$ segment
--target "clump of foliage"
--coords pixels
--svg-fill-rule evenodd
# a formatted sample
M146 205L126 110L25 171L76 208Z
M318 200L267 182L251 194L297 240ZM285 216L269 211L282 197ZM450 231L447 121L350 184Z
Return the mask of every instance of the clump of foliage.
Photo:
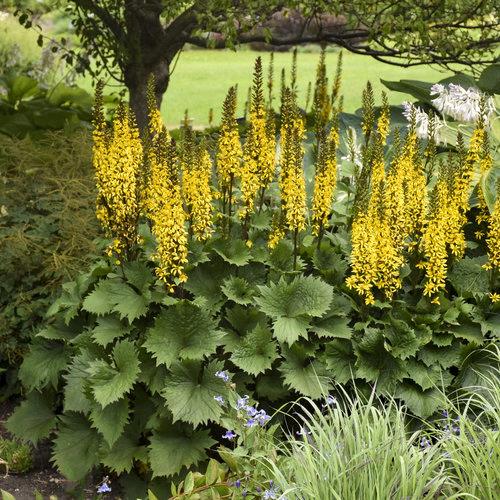
M18 373L28 395L7 423L10 431L34 443L55 431L53 461L65 476L76 481L100 464L128 480L170 477L206 460L220 436L225 414L217 398L228 398L231 387L222 380L231 377L237 391L259 400L264 410L301 395L317 400L333 390L334 382L345 384L354 379L359 386L402 399L412 413L427 418L444 404L440 390L462 384L481 360L464 361L478 346L498 338L497 266L493 251L499 210L480 205L469 195L483 189L473 173L490 160L485 111L481 111L468 145L459 138L456 152L439 157L433 133L425 141L419 136L415 112L411 113L408 130L394 143L390 107L376 108L370 86L365 92L362 121L343 114L334 98L333 114L315 119L316 135L307 132L292 90L284 86L279 123L264 103L262 64L256 61L249 127L241 148L233 115L234 88L229 93L215 154L186 124L176 145L162 124L150 84L149 128L142 139L132 113L122 104L111 125L103 119L102 88L98 88L94 135L94 161L97 189L97 216L108 236L106 256L63 287L62 295L48 308L49 323L37 335ZM351 133L349 160L336 169L342 122L357 123L364 142L358 149ZM473 231L479 206L485 225L485 238L476 238ZM327 90L322 68L318 82ZM451 215L435 217L445 207ZM498 207L500 197L494 193L493 206ZM440 244L438 252L427 242ZM440 231L432 232L434 219ZM441 190L450 198L439 199Z
M60 132L47 132L43 137L36 140L27 137L22 140L0 136L0 174L1 178L0 199L1 214L0 219L0 272L2 279L0 285L0 367L12 369L19 366L32 334L38 329L47 309L58 293L62 283L76 276L82 268L88 264L96 250L93 240L99 233L94 211L95 189L91 176L90 139L88 132L76 132L70 135ZM2 397L7 397L14 382L13 371L7 373L8 383L2 391Z
M4 465L6 473L24 473L30 470L33 466L33 462L31 448L27 445L15 440L11 440L0 438L0 465Z

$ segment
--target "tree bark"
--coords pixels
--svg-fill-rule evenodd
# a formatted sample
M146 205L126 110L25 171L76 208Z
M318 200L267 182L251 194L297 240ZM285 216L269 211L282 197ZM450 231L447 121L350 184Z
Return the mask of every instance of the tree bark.
M130 106L136 118L140 130L144 130L147 126L148 122L147 88L149 79L151 75L154 77L155 85L155 95L157 107L160 108L164 94L168 86L170 78L170 58L166 58L158 61L151 67L144 67L143 65L131 64L124 68L124 74L125 84L129 91L129 100Z

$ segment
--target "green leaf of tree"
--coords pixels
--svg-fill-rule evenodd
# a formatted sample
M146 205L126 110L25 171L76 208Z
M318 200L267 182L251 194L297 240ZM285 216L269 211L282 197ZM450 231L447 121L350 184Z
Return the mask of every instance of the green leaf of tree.
M92 336L96 343L104 347L118 338L120 338L130 333L131 327L123 325L119 318L113 315L98 318L97 324L92 331Z
M71 481L78 481L84 478L87 474L95 465L99 463L99 449L100 439L96 430L92 429L88 420L82 415L73 413L69 413L60 417L61 423L58 434L54 442L53 455L52 460L62 474Z
M15 410L6 423L6 428L9 432L23 440L36 444L40 439L48 437L56 422L56 417L52 410L53 399L46 394L33 391L27 397Z
M60 372L66 368L68 361L68 354L63 344L58 342L45 343L36 343L32 344L30 350L25 356L19 371L19 378L25 387L29 389L42 388L49 384L53 387L57 387Z
M119 399L120 400L110 404L103 408L96 404L92 409L89 417L92 423L92 426L100 432L111 448L121 435L128 421L129 410L128 399L126 398Z
M203 368L200 362L186 361L182 363L177 363L171 367L171 373L165 381L165 387L162 393L173 416L174 421L179 420L190 423L195 426L212 421L218 421L222 413L221 405L214 400L214 396L226 394L226 388L224 382L214 375L217 371L222 369L222 364L218 362L213 362Z
M146 313L147 309L148 303L145 297L137 293L128 285L119 278L113 278L100 281L91 293L87 296L83 302L83 309L97 315L103 315L112 312L118 312L123 320L126 316L130 322Z
M281 365L279 369L282 374L285 384L299 393L305 396L315 399L323 397L328 393L331 387L331 382L328 372L323 364L318 360L313 358L314 352L307 350L301 346L295 345L293 347L284 350L285 361Z
M203 430L193 431L190 436L183 435L179 432L173 429L169 431L155 431L150 439L149 454L153 477L162 476L169 476L180 472L181 468L197 464L206 458L205 448L206 449L212 446L217 442L209 436L208 431Z
M246 372L252 375L256 375L263 372L271 367L274 360L278 357L276 344L272 339L272 334L268 328L258 324L255 329L245 335L234 349L230 360L237 366Z
M136 350L133 343L127 341L123 341L115 345L113 352L113 364L111 365L103 360L92 361L88 370L90 377L90 384L91 390L96 400L103 408L121 398L131 389L135 382L139 373L139 362Z
M168 368L175 361L182 359L200 360L213 353L221 342L224 333L217 329L217 325L206 311L188 301L181 301L161 312L157 318L154 325L148 332L144 346L156 359L158 364L164 363Z

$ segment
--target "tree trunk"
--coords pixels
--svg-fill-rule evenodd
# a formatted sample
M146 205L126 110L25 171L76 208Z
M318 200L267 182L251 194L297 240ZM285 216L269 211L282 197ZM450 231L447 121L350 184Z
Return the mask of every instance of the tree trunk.
M171 58L164 58L156 63L153 67L147 68L141 65L131 64L125 68L124 75L125 79L125 83L129 91L130 106L136 117L139 128L143 130L147 127L148 121L147 90L148 80L152 74L155 80L155 94L157 107L160 108L163 96L168 86L170 77L170 64Z

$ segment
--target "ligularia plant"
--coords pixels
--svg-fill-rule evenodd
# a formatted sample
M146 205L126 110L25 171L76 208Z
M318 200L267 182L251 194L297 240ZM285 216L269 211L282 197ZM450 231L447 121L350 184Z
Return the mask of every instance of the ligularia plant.
M485 107L484 114L487 121L495 111L495 105L492 97L485 98L485 95L477 89L473 87L466 89L459 85L451 83L447 84L442 84L436 83L431 88L431 95L438 96L431 101L439 111L451 117L455 120L472 123L477 121L481 115L480 103L482 99L485 99Z

